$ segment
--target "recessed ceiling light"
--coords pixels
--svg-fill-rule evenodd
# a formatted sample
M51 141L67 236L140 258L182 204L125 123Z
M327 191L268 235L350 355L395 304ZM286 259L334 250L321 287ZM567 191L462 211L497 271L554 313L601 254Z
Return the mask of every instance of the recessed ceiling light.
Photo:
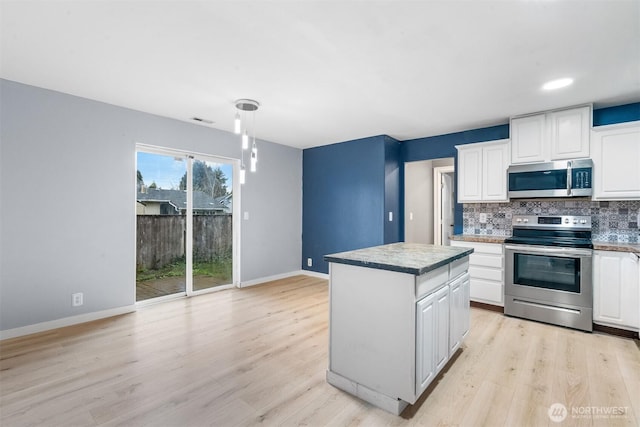
M543 90L553 90L561 88L568 86L572 84L574 80L571 78L560 78L562 79L558 79L550 81L544 84L542 87Z

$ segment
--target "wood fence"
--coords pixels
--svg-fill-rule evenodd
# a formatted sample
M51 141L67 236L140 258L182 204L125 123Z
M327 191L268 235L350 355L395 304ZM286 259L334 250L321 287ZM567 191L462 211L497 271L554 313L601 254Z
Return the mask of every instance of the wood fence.
M138 269L157 269L185 257L186 221L185 216L179 215L137 215L137 249L136 256ZM231 256L232 248L232 215L193 215L193 255L194 261L210 261L219 257L226 257Z

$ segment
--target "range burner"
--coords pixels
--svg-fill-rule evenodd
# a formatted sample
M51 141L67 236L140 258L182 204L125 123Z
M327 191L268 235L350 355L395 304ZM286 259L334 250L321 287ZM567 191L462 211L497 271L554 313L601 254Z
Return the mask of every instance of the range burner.
M591 216L515 216L512 221L513 229L513 233L512 237L506 239L504 243L542 246L547 246L592 249Z

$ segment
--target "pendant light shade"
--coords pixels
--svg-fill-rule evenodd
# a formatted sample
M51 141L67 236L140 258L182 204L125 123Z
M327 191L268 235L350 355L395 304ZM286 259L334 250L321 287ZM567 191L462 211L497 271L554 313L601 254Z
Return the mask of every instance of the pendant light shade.
M241 132L241 118L239 112L236 112L236 113L234 121L234 133L236 134L240 134Z
M244 164L244 151L249 149L250 137L253 141L250 153L250 172L256 172L257 168L257 149L255 135L255 114L260 105L257 101L249 99L239 99L235 101L235 106L237 110L234 122L234 133L241 134L241 158L240 183L244 184L246 180L246 170ZM249 114L251 120L246 120Z
M247 150L249 147L249 137L247 131L248 130L245 130L242 135L242 148L243 150Z

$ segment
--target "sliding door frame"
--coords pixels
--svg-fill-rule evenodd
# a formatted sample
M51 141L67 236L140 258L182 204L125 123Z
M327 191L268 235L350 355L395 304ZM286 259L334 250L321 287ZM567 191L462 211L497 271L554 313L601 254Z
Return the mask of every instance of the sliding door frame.
M139 143L136 143L136 151L135 170L137 170L137 153L140 152L184 158L186 162L187 184L186 243L185 255L186 261L185 282L185 292L136 302L136 305L143 305L147 303L153 303L184 296L194 296L239 286L241 282L240 248L241 236L241 209L240 160L226 157L194 152ZM199 160L220 163L227 163L232 165L232 264L232 282L227 285L217 286L197 291L193 290L193 175L193 164L194 160ZM134 253L137 257L137 227L134 234ZM134 291L136 281L134 276ZM134 263L137 261L134 256Z

